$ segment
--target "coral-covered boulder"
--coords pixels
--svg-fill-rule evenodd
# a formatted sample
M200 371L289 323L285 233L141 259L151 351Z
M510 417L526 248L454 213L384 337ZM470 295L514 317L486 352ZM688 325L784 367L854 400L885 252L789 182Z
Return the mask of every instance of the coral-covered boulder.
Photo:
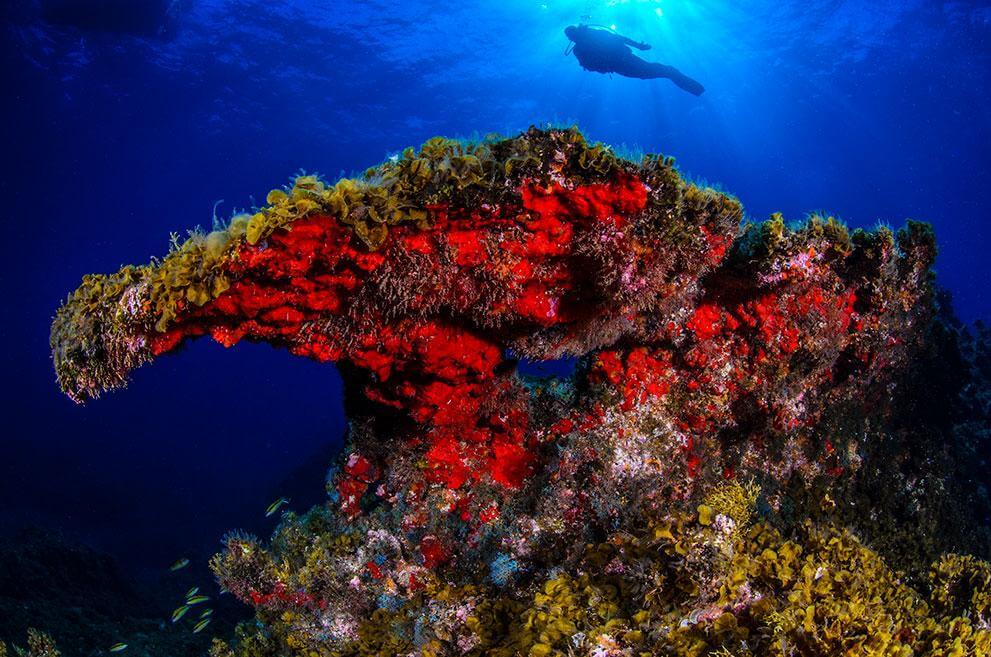
M333 186L309 175L269 194L266 206L178 245L164 259L106 276L89 276L58 312L51 334L55 364L62 390L80 403L125 383L130 370L204 334L229 347L242 340L264 340L311 359L336 362L344 376L351 427L348 443L329 481L330 502L301 518L288 516L269 550L250 537L233 533L213 564L223 586L259 611L273 655L289 649L322 654L564 654L569 646L586 654L636 654L666 641L672 654L707 654L700 647L762 646L756 634L775 623L784 637L839 614L822 599L823 619L798 619L782 601L806 595L794 579L817 562L887 573L875 556L837 525L803 529L813 560L765 523L748 530L759 496L765 516L790 526L814 508L834 507L860 471L885 458L872 439L898 410L898 387L929 342L936 311L931 270L936 248L928 225L911 222L900 231L850 232L834 219L815 216L794 227L775 216L761 224L744 223L741 205L731 196L684 181L667 158L647 156L637 165L569 130L532 130L517 137L470 144L438 139ZM909 626L925 606L908 588L891 592L900 645L949 640L928 626ZM578 362L573 376L539 379L519 375L517 362L564 359ZM827 651L844 644L826 633L810 649Z

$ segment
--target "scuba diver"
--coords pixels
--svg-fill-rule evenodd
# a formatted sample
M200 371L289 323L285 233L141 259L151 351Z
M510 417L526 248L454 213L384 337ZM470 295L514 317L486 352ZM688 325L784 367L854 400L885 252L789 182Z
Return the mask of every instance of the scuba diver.
M566 55L573 51L579 62L585 70L603 73L617 73L626 77L642 79L665 78L669 79L678 87L698 97L706 90L699 82L685 75L672 66L646 61L634 55L630 49L648 50L652 47L648 44L634 41L605 28L581 24L577 26L568 26L564 31L571 43L565 53Z

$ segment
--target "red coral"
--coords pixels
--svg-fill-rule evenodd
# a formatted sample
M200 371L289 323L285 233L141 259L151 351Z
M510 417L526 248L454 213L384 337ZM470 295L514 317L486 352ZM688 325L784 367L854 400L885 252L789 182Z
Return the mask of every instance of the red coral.
M597 353L597 359L589 375L591 382L607 382L621 390L623 399L621 405L622 410L630 410L650 397L661 397L670 390L670 383L666 377L671 373L671 354L664 350L651 351L644 347L638 347L627 352L615 351L605 351Z
M248 591L250 601L255 607L304 608L326 609L327 602L314 596L306 591L289 590L283 582L277 582L269 593L264 594L253 588Z
M687 326L695 335L698 340L707 340L715 337L721 333L722 329L722 313L720 308L715 304L711 302L699 304L695 311Z
M379 470L366 458L356 453L351 453L336 484L336 488L339 498L339 508L345 516L352 518L361 513L361 499L371 483L379 477Z
M610 183L586 185L570 190L556 183L547 189L534 185L524 185L522 192L523 206L539 215L540 219L550 226L566 226L576 221L591 219L619 227L625 223L625 218L643 209L647 201L647 190L639 179L632 175L620 173Z
M429 535L421 539L420 550L424 567L431 569L435 568L448 560L449 554L437 537Z

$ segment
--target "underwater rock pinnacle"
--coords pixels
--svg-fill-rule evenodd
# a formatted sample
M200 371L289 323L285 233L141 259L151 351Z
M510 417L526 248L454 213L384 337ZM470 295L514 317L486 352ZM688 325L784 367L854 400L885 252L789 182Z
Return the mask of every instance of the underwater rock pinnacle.
M79 403L126 383L130 371L204 334L229 347L244 339L268 341L300 356L337 363L344 377L350 428L347 446L329 482L330 502L300 517L288 514L269 548L247 535L232 534L212 565L224 587L256 610L264 628L215 654L598 654L793 654L840 654L856 645L886 654L954 644L989 646L985 600L952 607L941 618L850 530L842 515L862 470L890 461L876 439L896 414L899 383L926 347L936 315L931 267L936 245L927 224L849 233L837 220L816 216L790 227L779 216L751 225L734 197L682 180L670 159L648 155L635 165L572 130L531 130L517 137L470 144L436 138L354 178L329 185L310 175L269 193L266 206L208 234L196 234L154 263L86 277L55 317L51 341L58 382ZM574 376L542 379L520 376L516 359L537 361L577 357ZM933 581L980 571L988 564L951 555Z

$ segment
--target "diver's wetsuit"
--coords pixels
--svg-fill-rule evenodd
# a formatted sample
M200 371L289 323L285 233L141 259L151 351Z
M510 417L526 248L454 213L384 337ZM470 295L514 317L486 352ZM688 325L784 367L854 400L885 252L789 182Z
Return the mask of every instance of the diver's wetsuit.
M649 49L649 45L637 42L607 30L584 25L567 27L564 32L574 44L573 51L582 67L586 70L603 73L616 73L628 77L642 79L665 78L672 80L678 87L697 96L701 95L705 90L701 84L685 75L674 67L643 60L632 53L630 46L643 51Z

